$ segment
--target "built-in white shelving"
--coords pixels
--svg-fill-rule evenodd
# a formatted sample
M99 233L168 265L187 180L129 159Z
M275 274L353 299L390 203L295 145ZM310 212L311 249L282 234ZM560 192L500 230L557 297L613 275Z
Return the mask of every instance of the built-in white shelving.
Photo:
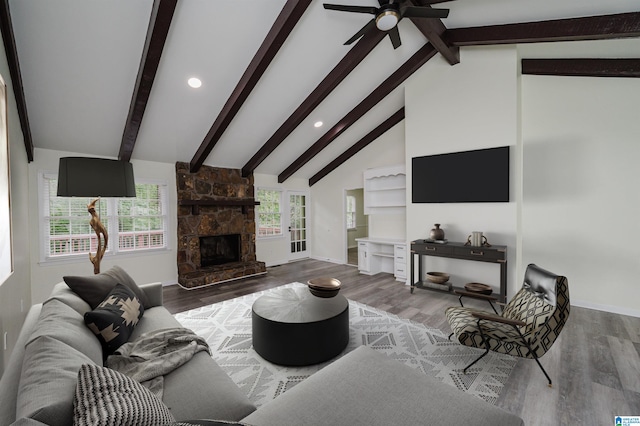
M381 214L404 213L406 204L406 170L404 165L399 165L365 170L364 175L364 214Z

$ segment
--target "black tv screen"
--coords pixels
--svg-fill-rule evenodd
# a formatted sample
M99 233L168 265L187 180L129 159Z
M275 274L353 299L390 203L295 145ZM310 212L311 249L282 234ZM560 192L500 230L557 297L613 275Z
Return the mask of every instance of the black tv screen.
M418 157L412 158L412 203L465 203L488 202L509 202L509 146L502 147Z

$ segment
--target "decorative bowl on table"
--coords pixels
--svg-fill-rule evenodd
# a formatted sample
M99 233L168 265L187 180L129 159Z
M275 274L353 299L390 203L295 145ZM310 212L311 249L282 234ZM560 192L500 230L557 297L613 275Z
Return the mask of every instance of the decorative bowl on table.
M438 284L442 284L446 283L449 279L450 278L449 274L442 272L427 272L426 277L427 280L433 283Z
M467 291L481 294L488 295L492 294L493 290L491 286L485 284L472 282L473 283L468 283L464 286Z
M315 296L319 297L328 298L333 297L337 295L340 289L341 283L338 279L326 277L318 277L320 278L315 278L308 281L309 291Z

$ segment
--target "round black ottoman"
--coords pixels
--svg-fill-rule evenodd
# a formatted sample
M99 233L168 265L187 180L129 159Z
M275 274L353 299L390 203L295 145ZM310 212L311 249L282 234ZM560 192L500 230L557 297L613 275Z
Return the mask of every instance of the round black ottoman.
M269 361L276 364L292 366L311 365L331 359L344 350L349 340L349 305L347 299L339 294L331 298L323 298L312 295L306 286L277 289L258 298L252 306L252 331L253 347L260 356Z

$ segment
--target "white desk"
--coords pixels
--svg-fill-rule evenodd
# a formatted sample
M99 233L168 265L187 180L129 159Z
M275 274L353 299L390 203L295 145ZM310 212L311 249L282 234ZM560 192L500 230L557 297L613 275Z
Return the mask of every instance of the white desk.
M395 278L400 281L405 281L407 277L407 245L405 240L381 238L357 238L358 246L358 268L361 274L372 275L382 272L394 274Z

